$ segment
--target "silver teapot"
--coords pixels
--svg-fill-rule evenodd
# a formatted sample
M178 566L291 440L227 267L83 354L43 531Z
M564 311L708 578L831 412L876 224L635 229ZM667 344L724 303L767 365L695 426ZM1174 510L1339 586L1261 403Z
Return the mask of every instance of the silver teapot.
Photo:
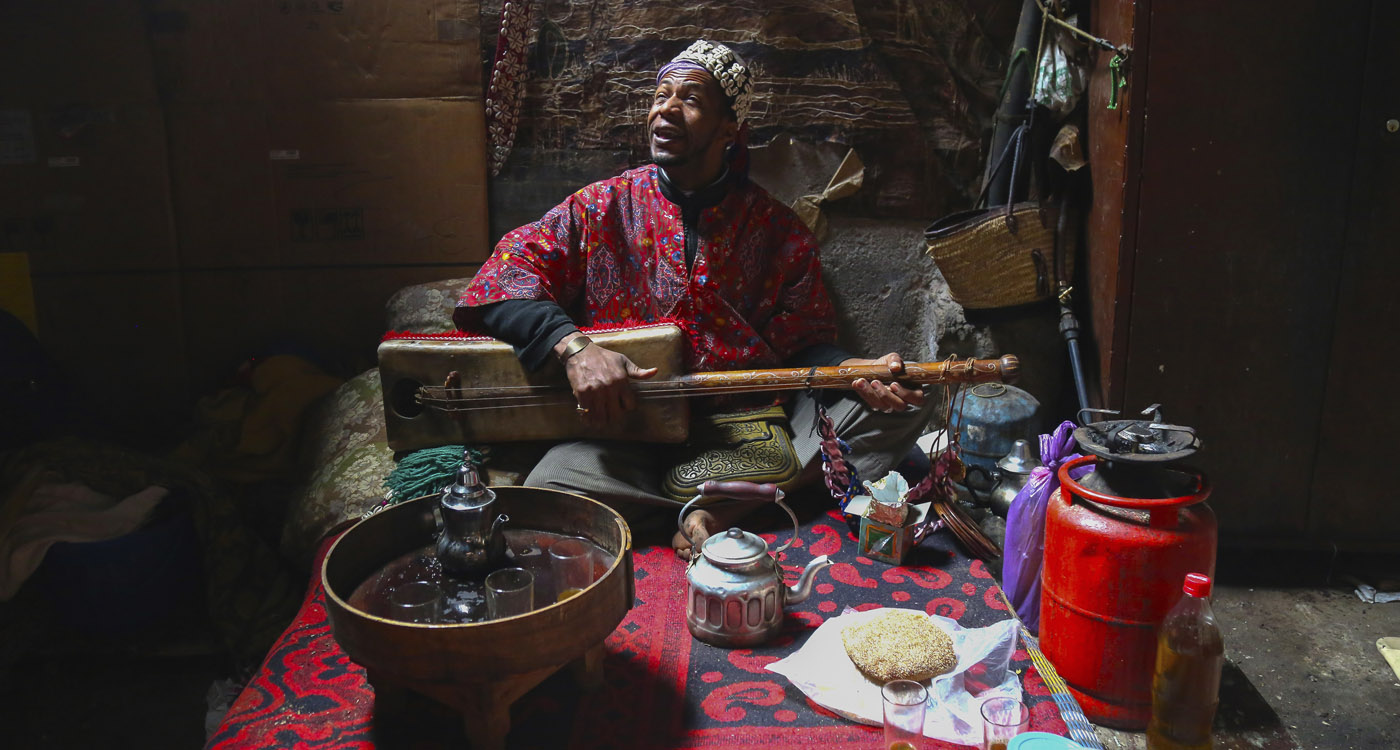
M459 575L470 576L483 574L502 566L506 560L506 546L502 527L510 518L505 514L491 515L497 495L482 483L477 470L469 457L464 455L463 463L459 468L454 482L445 487L440 496L440 511L444 525L437 539L437 555L445 571Z
M1003 518L1007 517L1012 502L1029 480L1032 470L1042 465L1027 439L1016 439L1009 453L996 462L996 480L990 492L989 506L993 513Z
M810 594L815 574L831 563L825 554L809 562L795 586L784 586L781 569L762 537L735 528L710 536L696 551L692 542L692 556L687 570L686 619L688 628L694 637L709 644L725 647L747 647L765 642L781 629L785 605L804 601ZM796 514L782 501L783 493L773 484L707 481L701 486L699 494L682 508L678 522L682 532L689 539L683 522L691 506L701 499L727 498L778 503L793 520L795 541L798 525ZM781 552L793 544L790 540L773 552Z

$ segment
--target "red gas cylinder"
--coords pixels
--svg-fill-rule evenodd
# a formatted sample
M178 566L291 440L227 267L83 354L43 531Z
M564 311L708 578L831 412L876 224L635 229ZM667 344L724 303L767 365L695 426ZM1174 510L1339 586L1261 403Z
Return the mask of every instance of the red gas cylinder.
M1205 476L1197 472L1162 465L1194 452L1200 445L1190 429L1161 424L1160 416L1151 422L1097 423L1076 430L1075 437L1089 455L1069 461L1059 468L1060 487L1047 504L1040 624L1040 645L1091 720L1110 727L1142 730L1151 717L1151 691L1159 625L1180 595L1180 583L1189 572L1205 572L1213 578L1218 527L1213 511L1203 503L1211 491ZM1071 475L1090 463L1095 470L1076 481ZM1171 434L1171 430L1190 432L1187 442Z

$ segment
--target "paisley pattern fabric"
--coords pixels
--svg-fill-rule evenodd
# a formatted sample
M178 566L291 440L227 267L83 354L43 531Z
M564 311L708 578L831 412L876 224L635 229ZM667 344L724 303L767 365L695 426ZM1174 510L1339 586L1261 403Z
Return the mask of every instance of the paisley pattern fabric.
M551 300L561 305L580 326L631 325L667 319L679 322L687 336L686 368L691 372L778 366L792 354L814 344L836 342L835 314L822 281L816 240L796 215L754 183L735 184L718 204L700 211L694 229L698 242L693 268L686 268L686 238L681 209L663 195L654 164L584 187L538 221L506 234L460 298L455 320L462 330L480 330L478 306L510 299Z
M411 331L421 333L440 333L454 330L452 319L457 300L471 279L449 279L404 287L393 295L386 304L387 331Z
M301 565L309 565L316 546L326 534L345 521L359 517L380 502L384 495L383 479L394 469L394 454L387 446L380 379L376 368L367 371L343 384L319 405L308 426L307 457L314 472L289 509L280 544L283 555Z

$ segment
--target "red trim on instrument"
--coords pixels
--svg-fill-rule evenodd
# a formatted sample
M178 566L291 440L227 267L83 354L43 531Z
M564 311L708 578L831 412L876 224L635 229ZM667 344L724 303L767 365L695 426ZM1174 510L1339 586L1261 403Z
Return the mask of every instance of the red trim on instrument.
M484 341L495 340L491 336L461 331L455 331L432 333L418 333L406 331L388 331L384 335L380 341L399 340L443 340ZM626 330L636 330L667 326L675 327L685 333L686 327L681 321L672 319L662 319L654 322L635 325L604 325L580 328L580 331L585 334L601 333Z

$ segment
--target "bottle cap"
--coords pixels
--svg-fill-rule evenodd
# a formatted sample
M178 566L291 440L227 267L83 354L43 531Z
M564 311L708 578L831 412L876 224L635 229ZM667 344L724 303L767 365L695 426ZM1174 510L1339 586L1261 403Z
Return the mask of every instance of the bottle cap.
M1211 578L1203 574L1197 573L1187 573L1183 586L1183 591L1187 594L1199 598L1207 598L1211 595L1212 583Z

